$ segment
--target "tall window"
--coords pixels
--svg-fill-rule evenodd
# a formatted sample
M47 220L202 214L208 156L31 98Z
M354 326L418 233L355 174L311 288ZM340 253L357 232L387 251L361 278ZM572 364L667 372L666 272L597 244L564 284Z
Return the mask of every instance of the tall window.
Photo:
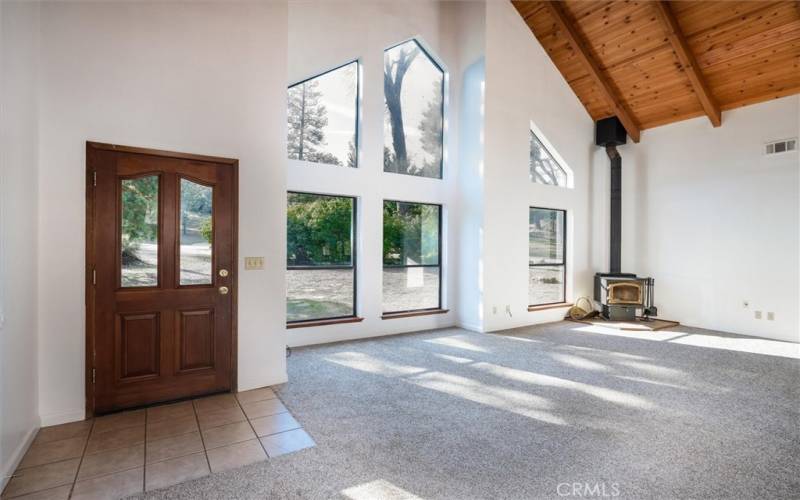
M319 163L356 167L358 163L358 62L354 61L338 68L291 86L288 90L288 158Z
M415 40L411 40L384 51L384 84L385 106L384 135L384 171L425 177L442 178L444 72Z
M355 198L292 192L288 193L287 227L287 322L293 322L350 317L355 316L355 261L354 249L356 202Z
M530 131L530 165L529 165L531 181L542 184L564 187L568 187L568 177L566 169L560 165L543 144L533 131Z
M530 208L529 217L529 305L545 305L565 302L566 262L566 214L564 210L538 208Z
M441 279L441 207L437 205L391 201L384 201L383 220L383 310L384 314L430 309L439 309L441 305L440 283Z

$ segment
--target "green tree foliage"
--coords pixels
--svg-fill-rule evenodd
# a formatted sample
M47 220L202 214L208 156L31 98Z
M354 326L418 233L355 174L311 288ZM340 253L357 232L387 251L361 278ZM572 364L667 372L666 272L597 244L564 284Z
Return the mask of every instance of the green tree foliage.
M122 249L124 258L133 258L133 254L141 242L152 241L157 240L158 218L158 196L159 176L149 176L123 180L121 185L122 193Z
M439 206L386 201L384 205L384 214L383 255L384 265L437 264L439 256Z
M287 259L289 265L347 265L351 263L351 233L353 209L353 202L352 198L293 193L288 195L287 226Z
M206 214L210 214L212 209L212 188L201 184L184 179L181 179L181 204L184 211Z
M326 144L324 130L328 123L327 109L321 101L322 95L318 88L320 83L314 79L288 88L288 158L323 163L341 165L341 161L334 155L321 149Z
M202 223L200 229L201 234L208 243L212 243L213 234L212 219L211 217L207 217Z
M208 243L211 243L212 233L212 218L213 188L186 179L182 179L180 184L181 194L181 230L184 235L196 231L200 233Z

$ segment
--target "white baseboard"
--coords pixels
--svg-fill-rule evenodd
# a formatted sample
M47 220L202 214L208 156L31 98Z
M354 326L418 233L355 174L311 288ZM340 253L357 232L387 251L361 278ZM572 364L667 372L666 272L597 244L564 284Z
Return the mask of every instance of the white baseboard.
M484 331L482 327L478 325L474 325L472 324L459 322L456 326L468 330L479 333L484 333Z
M2 470L0 470L0 491L3 491L8 482L30 446L40 427L37 422L28 432L23 440L16 448L7 462L3 466Z
M85 418L85 409L80 409L71 411L49 414L45 415L41 415L41 426L44 427L84 420Z

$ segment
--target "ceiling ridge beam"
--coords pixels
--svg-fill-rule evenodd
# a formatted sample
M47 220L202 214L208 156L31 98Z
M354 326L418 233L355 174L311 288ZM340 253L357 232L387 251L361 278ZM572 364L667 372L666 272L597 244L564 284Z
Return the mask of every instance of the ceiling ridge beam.
M544 3L560 29L566 36L581 61L589 72L590 77L599 88L603 96L634 142L638 143L640 139L640 127L623 103L616 95L608 80L603 74L591 55L587 46L580 35L575 29L560 5L556 2L548 1Z
M665 29L666 35L676 54L696 94L705 113L714 127L719 127L721 123L721 112L719 106L698 66L695 56L691 50L667 1L654 2L659 19Z

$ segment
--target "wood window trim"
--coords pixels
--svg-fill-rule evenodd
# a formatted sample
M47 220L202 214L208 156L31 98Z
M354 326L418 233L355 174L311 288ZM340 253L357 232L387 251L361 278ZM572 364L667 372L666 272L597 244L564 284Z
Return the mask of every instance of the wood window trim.
M448 313L450 311L447 309L431 309L429 310L409 311L405 312L391 313L386 313L381 316L381 319L384 320L422 316L444 314Z
M355 316L350 317L338 318L316 320L312 320L293 322L287 322L286 327L288 329L294 329L303 328L341 324L362 322L364 318Z
M529 305L527 309L529 313L532 312L553 309L572 307L573 303L563 302L562 303L539 305Z

